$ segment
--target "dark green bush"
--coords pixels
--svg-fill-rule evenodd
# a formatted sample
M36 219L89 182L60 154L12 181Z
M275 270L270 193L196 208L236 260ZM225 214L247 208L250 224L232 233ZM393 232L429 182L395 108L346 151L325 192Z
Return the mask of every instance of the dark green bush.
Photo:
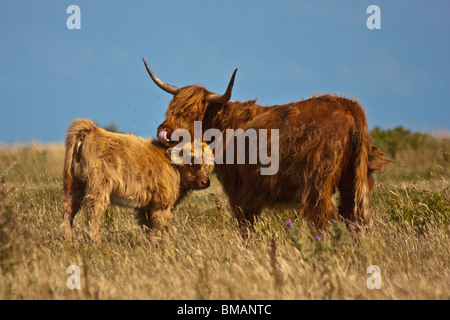
M427 149L430 150L435 150L437 147L436 139L432 135L427 133L413 132L400 126L395 128L386 130L376 127L371 132L371 134L374 144L389 155L390 157L395 158L397 152L404 149L421 150Z
M447 225L450 223L450 201L449 194L450 190L447 188L440 192L435 192L428 190L419 190L413 187L409 187L405 189L393 190L389 194L387 214L392 221L399 222L405 222L415 226L424 226L429 223L437 223Z

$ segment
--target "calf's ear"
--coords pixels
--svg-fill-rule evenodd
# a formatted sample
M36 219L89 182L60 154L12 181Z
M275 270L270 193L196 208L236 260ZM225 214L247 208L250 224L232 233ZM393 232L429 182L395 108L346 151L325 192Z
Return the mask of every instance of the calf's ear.
M203 161L207 164L213 166L214 166L214 153L213 151L206 142L204 142L202 143Z
M183 162L179 154L180 149L173 147L166 149L166 153L172 164L178 165L179 166L183 166Z
M369 165L369 170L373 172L376 171L381 171L384 165L385 165L394 161L390 159L382 152L381 152L379 148L375 146L371 146L371 151L369 157L369 162L368 167Z

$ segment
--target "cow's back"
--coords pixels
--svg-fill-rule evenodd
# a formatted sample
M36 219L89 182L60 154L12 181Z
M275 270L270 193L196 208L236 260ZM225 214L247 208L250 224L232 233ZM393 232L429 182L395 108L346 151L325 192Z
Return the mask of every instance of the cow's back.
M297 204L303 202L310 192L319 192L330 175L335 177L336 183L351 151L351 134L355 127L355 120L347 105L355 103L351 100L331 95L326 95L284 105L266 107L254 118L243 125L242 130L255 129L257 133L262 129L266 129L268 133L268 146L269 154L272 147L270 143L270 130L278 130L279 167L278 172L273 175L260 175L261 164L248 164L216 165L216 170L218 178L228 195L238 203L252 203L251 207L284 205L288 203ZM246 147L247 154L251 148Z

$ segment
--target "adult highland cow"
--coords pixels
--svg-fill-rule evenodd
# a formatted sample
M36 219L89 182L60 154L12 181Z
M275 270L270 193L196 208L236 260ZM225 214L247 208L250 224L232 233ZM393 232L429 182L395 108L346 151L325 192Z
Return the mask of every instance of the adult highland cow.
M334 95L315 96L307 100L269 107L258 105L255 100L243 102L230 102L236 69L233 74L225 94L221 95L210 92L203 87L197 85L180 88L165 83L156 77L143 58L148 74L160 88L174 96L169 104L164 122L158 127L158 137L162 143L168 147L177 143L171 140L172 131L180 128L187 129L193 136L194 132L194 121L201 121L203 132L214 127L226 135L227 129L259 130L264 129L278 129L279 164L278 173L271 175L262 175L261 170L264 166L261 162L240 164L216 164L215 169L219 180L223 186L243 232L252 224L263 208L289 204L302 209L305 217L314 226L320 229L324 227L332 220L340 217L349 222L366 223L369 218L369 194L374 185L373 172L381 170L383 166L391 161L376 147L372 145L369 135L365 113L359 102ZM331 199L337 187L340 194L340 202L338 210ZM234 150L227 150L227 143L223 143L223 154ZM268 139L267 150L272 148L272 141ZM246 145L246 158L250 156Z

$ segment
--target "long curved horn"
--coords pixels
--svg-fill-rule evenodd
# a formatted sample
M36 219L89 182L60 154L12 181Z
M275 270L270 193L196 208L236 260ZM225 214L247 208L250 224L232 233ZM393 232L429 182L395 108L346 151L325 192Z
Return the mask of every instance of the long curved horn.
M182 89L181 88L170 85L160 80L151 70L148 66L144 58L142 58L148 73L157 86L161 88L163 90L173 95L174 95L180 91Z
M208 101L215 103L220 103L222 104L227 102L230 100L234 83L236 73L238 69L236 68L233 73L231 79L229 83L226 91L225 94L221 95L217 94L212 94L207 97Z

